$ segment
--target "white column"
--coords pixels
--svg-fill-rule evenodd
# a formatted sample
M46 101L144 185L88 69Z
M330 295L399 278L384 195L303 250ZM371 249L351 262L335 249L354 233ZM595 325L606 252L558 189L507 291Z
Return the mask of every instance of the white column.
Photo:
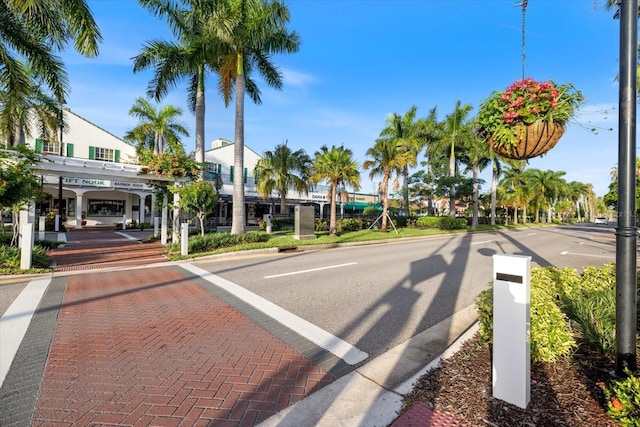
M162 207L161 238L161 245L167 245L167 241L168 211L168 199L166 194L164 194L163 199Z
M80 192L76 193L76 224L75 228L77 229L81 229L83 228L82 223L83 201L83 192Z
M179 241L180 237L180 198L178 193L173 193L173 216L172 239L172 243L176 243Z
M156 217L156 211L157 195L157 191L158 190L154 189L151 194L151 204L150 215L152 219Z
M530 365L530 269L531 257L516 255L493 255L494 276L493 295L493 348L492 369L493 397L500 399L522 408L526 408L530 400L530 386L531 382Z

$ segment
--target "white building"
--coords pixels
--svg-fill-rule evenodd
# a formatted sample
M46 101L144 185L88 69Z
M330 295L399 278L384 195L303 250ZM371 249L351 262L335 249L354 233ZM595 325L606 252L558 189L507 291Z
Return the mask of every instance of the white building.
M136 164L136 151L134 146L66 109L64 113L64 126L66 130L60 138L50 141L27 137L26 144L44 156L38 169L44 188L48 195L46 200L36 203L35 216L45 215L61 207L61 212L66 218L65 226L69 228L111 225L125 221L153 223L154 217L160 214L154 210L155 202L151 181L172 181L168 178L141 175L142 167ZM291 215L296 204L312 205L316 207L316 216L327 218L329 209L328 186L314 186L308 194L291 191L287 194L287 212L280 212L279 196L275 191L269 199L264 200L258 196L253 171L261 156L245 145L244 162L244 185L246 209L246 226L257 225L264 214ZM220 226L231 225L233 184L234 143L223 139L216 139L205 153L205 159L208 164L205 173L205 179L220 183L220 202L213 222ZM353 193L348 203L338 205L342 215L360 211L370 203L377 203L377 196Z

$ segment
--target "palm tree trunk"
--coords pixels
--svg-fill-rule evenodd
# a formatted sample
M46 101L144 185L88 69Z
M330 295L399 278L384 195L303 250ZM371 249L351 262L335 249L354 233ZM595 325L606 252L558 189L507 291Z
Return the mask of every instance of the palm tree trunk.
M518 224L518 208L516 204L514 207L514 215L513 224L516 225Z
M286 191L281 191L280 196L280 214L283 215L287 214L286 199Z
M383 206L382 220L380 232L384 233L388 232L387 231L388 206L389 205L388 194L388 184L390 177L389 171L384 173L382 184Z
M233 192L232 225L231 234L245 234L246 230L245 223L245 209L244 186L243 176L244 164L244 108L245 86L245 77L243 73L239 72L236 79L235 128ZM239 68L243 67L241 54L239 60Z
M478 227L478 212L479 208L478 203L478 197L479 185L478 183L479 169L477 166L473 166L472 170L473 172L473 207L472 222L471 227L474 229Z
M336 197L337 183L331 183L331 194L330 217L330 223L329 228L330 236L337 236L336 205Z
M205 103L204 80L204 66L200 66L198 70L198 84L195 103L196 129L195 132L195 159L197 162L204 163L204 139L205 133L204 129L205 115ZM201 177L204 173L204 170L201 171Z
M450 217L454 219L456 215L455 194L455 188L453 184L450 187ZM455 160L454 147L453 143L451 147L450 164L449 163L450 171L450 175L452 179L455 177Z
M495 224L497 197L497 184L498 178L497 161L494 157L493 164L492 174L491 193L491 212L490 217L491 225L494 226Z
M405 213L407 218L410 214L409 199L409 190L408 185L409 173L408 166L404 166L403 169L403 197Z

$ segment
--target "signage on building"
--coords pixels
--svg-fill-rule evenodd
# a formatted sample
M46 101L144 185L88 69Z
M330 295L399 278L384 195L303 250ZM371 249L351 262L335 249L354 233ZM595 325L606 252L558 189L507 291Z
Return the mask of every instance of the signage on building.
M89 186L105 188L123 189L134 190L144 190L151 191L152 187L144 183L139 183L107 180L103 179L68 177L64 177L63 182L64 184L68 185Z

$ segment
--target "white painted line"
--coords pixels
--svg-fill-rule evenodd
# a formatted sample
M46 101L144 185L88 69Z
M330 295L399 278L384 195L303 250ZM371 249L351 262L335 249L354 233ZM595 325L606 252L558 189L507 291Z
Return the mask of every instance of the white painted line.
M192 264L186 263L180 266L238 297L314 343L342 359L350 365L354 365L368 358L368 353L362 351L357 348L311 323L291 313L279 306L247 290L236 284Z
M37 307L51 281L51 277L45 277L32 280L23 290L9 307L0 319L0 388L4 381L26 332Z
M279 274L275 275L264 276L265 279L280 277L293 275L302 274L310 272L319 271L323 270L343 267L357 264L356 262L352 262L350 263L342 264L317 268L292 272Z
M528 233L527 236L532 236L538 234L536 233Z
M471 245L482 244L491 243L497 241L495 240L485 240L487 241L473 242L472 241Z
M564 255L570 255L579 256L592 257L610 259L616 259L615 255L610 256L602 255L585 254L577 253L573 253L566 251L564 251L559 254Z
M116 231L114 233L119 235L129 240L138 240L137 238L130 235L126 233Z

